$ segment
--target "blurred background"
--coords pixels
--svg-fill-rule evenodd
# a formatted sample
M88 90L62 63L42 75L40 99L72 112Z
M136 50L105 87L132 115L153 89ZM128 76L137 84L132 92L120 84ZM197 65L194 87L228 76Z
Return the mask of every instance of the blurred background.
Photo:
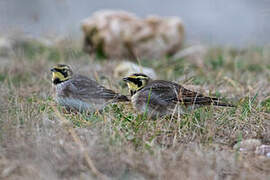
M270 174L270 25L270 0L107 0L0 0L0 179L18 179L22 180L37 179L97 179L95 170L109 179L237 179L241 180L252 179L269 180ZM136 72L142 72L155 79L162 79L176 82L191 90L235 104L236 108L214 107L203 107L180 115L176 109L174 116L152 120L134 110L131 104L113 104L100 113L69 113L55 103L50 69L58 63L70 65L75 73L84 75L121 94L129 95L128 89L122 78ZM129 13L116 11L94 12L107 9L112 10L123 10ZM165 16L175 16L181 18L183 26L178 18L162 18ZM150 15L157 15L161 17L144 18ZM143 19L133 18L130 12ZM71 123L62 122L63 118ZM186 30L183 36L182 26ZM81 26L81 21L87 19Z
M151 14L163 16L178 16L183 20L186 34L186 43L193 43L201 42L216 45L231 45L240 47L248 45L264 45L268 43L270 39L270 23L268 23L270 16L270 0L264 0L257 1L251 0L240 0L236 1L220 0L219 1L213 0L195 1L197 0L172 0L168 1L160 0L128 0L100 0L96 1L92 0L22 0L0 0L0 33L4 34L12 32L22 32L31 36L64 35L81 36L80 25L81 20L92 15L96 10L106 9L125 10L134 13L140 17L144 17Z

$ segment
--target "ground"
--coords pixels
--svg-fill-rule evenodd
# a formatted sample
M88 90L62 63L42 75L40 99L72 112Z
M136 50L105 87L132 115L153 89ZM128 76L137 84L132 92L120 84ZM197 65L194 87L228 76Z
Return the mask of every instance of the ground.
M208 95L221 97L236 105L236 108L216 107L207 107L198 109L174 118L166 117L153 120L141 115L136 114L129 103L115 104L107 107L103 113L66 113L64 109L56 105L52 97L50 67L57 63L63 63L70 64L76 72L89 76L107 87L124 94L128 93L127 89L121 79L113 77L113 69L120 62L107 59L95 58L83 53L77 43L66 40L52 45L45 44L33 41L24 41L13 44L13 48L6 52L0 54L0 176L3 179L149 179L269 179L270 173L270 158L257 155L253 152L241 152L233 148L236 143L250 138L258 139L264 144L270 144L270 47L250 47L241 49L226 47L211 47L206 49L206 54L199 56L191 56L179 59L168 58L139 60L139 64L155 69L160 79L172 80Z

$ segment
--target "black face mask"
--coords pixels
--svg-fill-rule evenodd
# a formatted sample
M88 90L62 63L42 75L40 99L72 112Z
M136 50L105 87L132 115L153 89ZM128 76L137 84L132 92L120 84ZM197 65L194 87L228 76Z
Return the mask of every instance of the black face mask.
M130 95L133 96L136 92L137 91L130 90Z
M140 79L134 78L128 78L127 80L134 83L135 84L139 87L143 86L142 85L142 83Z
M59 78L55 78L53 81L53 84L58 84L62 82L62 80L61 82Z

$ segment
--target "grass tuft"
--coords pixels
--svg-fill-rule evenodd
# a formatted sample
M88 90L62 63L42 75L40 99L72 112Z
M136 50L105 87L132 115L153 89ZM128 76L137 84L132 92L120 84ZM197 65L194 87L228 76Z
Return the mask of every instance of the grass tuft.
M142 60L141 64L155 69L160 78L175 81L198 90L200 92L222 98L237 105L235 108L217 107L207 107L199 108L181 115L173 117L167 117L151 119L144 114L138 114L129 103L113 104L105 108L103 112L85 113L66 112L62 107L53 108L55 104L52 94L49 69L57 62L71 64L79 73L93 77L105 77L101 83L107 87L112 87L118 92L127 92L126 87L120 87L117 79L110 81L113 76L112 69L116 66L115 62L91 59L74 45L67 43L50 46L35 42L29 42L17 46L13 53L6 55L0 63L0 179L95 179L95 174L101 178L118 179L243 179L268 179L270 175L270 163L269 158L259 157L252 152L242 153L232 148L237 142L252 138L258 139L269 145L270 120L270 95L269 66L270 51L267 47L257 48L249 48L241 50L231 48L215 47L209 49L205 56L198 58L206 60L200 63L197 56L173 60L169 58L157 60ZM69 123L63 123L62 118ZM60 111L60 116L55 113Z

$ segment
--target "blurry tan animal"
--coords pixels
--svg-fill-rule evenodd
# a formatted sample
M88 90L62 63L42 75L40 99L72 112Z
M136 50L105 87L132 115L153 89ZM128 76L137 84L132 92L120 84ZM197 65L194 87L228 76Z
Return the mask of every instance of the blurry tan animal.
M84 36L84 50L90 54L97 54L101 52L107 57L115 59L129 58L134 60L138 58L145 59L159 59L176 53L181 49L184 39L184 25L179 17L171 17L147 16L146 18L142 19L131 13L124 11L101 10L96 12L90 17L82 21L81 26Z
M126 61L122 61L124 62L119 63L114 70L114 77L117 78L122 78L134 73L141 73L146 74L153 78L156 78L157 76L155 72L152 68L144 67L136 64L132 62Z

